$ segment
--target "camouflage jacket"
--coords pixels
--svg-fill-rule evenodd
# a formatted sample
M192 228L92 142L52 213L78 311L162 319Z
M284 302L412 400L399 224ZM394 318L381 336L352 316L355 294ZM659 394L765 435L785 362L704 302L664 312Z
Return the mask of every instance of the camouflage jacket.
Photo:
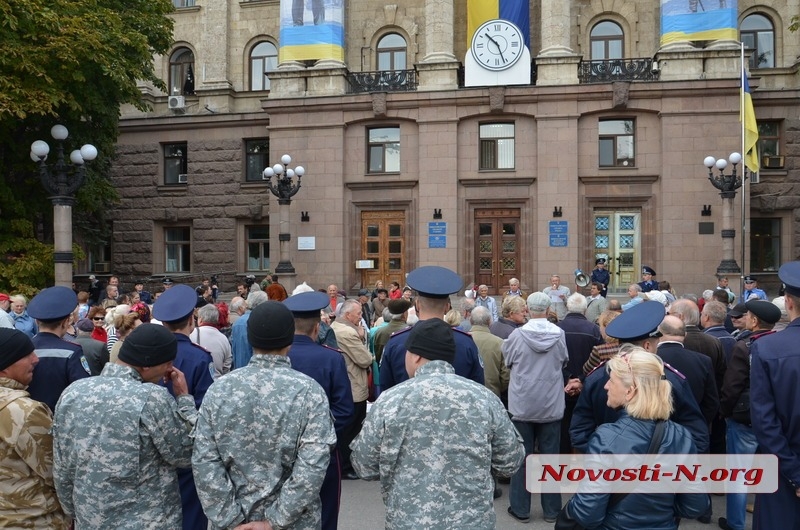
M46 404L30 398L25 386L12 379L0 377L0 528L34 529L45 528L57 530L68 529L72 522L61 510L53 483L53 467L52 438L49 433L52 421L51 413Z
M56 407L53 425L55 486L65 512L75 517L77 529L181 529L182 516L176 468L190 466L192 447L191 429L197 415L192 395L174 398L161 386L145 382L132 367L108 363L100 375L75 382L64 391Z
M360 477L369 480L380 478L386 511L386 529L453 528L494 529L496 518L493 505L493 483L491 475L510 476L521 466L525 455L522 440L510 420L500 400L484 386L456 375L452 366L444 361L430 361L417 369L416 376L384 392L369 411L359 436L351 445L353 467Z
M312 378L292 369L288 357L272 355L254 354L247 366L232 372L217 380L207 391L198 419L192 465L197 490L205 512L215 529L233 528L239 523L263 520L269 521L275 529L315 529L320 527L321 509L319 493L336 439L327 397L321 387Z

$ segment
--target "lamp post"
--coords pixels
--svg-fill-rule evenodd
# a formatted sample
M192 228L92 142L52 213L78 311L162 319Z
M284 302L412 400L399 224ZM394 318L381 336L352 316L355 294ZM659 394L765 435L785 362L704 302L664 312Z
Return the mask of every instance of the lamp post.
M40 179L54 206L54 243L55 285L72 287L73 265L72 238L72 207L75 201L75 194L85 180L85 162L94 160L98 153L96 148L90 144L83 145L79 150L73 150L69 156L70 162L65 162L63 141L67 139L69 132L64 125L56 125L51 128L51 134L57 143L57 159L49 167L46 160L51 148L45 141L39 140L32 142L30 158L39 165L39 173Z
M295 275L295 270L289 258L289 246L291 237L288 231L289 227L289 207L291 203L291 199L299 190L301 186L300 181L305 172L303 166L297 166L293 169L286 167L292 162L291 155L285 154L281 158L281 162L265 169L263 173L263 179L267 181L270 192L278 198L280 223L279 228L280 260L278 266L274 269L277 275ZM292 179L296 176L296 182ZM276 177L273 184L273 177Z
M742 156L734 151L727 160L721 159L717 160L712 156L707 156L704 160L704 164L708 169L708 178L712 185L720 191L720 195L723 200L722 223L722 260L717 269L717 274L740 274L741 270L734 257L734 240L735 236L734 221L734 199L736 195L736 191L747 177L744 167L741 174L737 174L737 166L742 160ZM730 173L724 173L729 161L732 166ZM714 174L714 167L718 170L718 174Z

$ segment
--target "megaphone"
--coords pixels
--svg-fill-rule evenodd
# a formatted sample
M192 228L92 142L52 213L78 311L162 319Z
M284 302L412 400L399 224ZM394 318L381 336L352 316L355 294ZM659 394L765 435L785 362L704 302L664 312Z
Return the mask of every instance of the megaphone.
M583 288L589 285L591 281L589 277L585 275L581 269L576 269L574 272L576 285Z

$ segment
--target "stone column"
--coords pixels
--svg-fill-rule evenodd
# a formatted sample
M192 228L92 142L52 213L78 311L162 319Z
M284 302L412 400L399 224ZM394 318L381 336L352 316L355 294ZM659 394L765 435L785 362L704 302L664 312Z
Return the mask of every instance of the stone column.
M426 53L424 57L417 67L419 74L418 90L432 90L453 89L457 88L457 73L459 62L453 53L454 31L454 9L453 0L426 0L425 7L425 31Z
M570 46L571 24L570 17L571 3L560 0L542 0L541 10L542 34L542 49L536 58L537 72L537 85L557 85L578 84L578 65L580 61L580 56L576 55Z
M199 39L198 49L203 50L203 54L195 58L195 87L196 91L229 89L233 86L230 80L227 54L230 47L229 36L232 32L229 23L229 2L204 2L202 8L206 15L201 17L203 22L198 35Z
M73 263L72 240L73 233L72 220L72 205L74 201L68 197L52 197L54 208L54 269L55 285L68 287L72 288L73 268Z

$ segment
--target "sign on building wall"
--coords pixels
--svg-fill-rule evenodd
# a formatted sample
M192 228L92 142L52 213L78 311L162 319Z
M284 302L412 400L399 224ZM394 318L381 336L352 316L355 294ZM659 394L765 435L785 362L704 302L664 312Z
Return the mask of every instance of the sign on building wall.
M738 12L738 0L661 0L661 45L682 41L724 40L722 39L738 40L737 16Z
M549 247L568 247L568 221L549 221Z
M280 0L280 39L279 62L328 59L344 62L344 0Z

